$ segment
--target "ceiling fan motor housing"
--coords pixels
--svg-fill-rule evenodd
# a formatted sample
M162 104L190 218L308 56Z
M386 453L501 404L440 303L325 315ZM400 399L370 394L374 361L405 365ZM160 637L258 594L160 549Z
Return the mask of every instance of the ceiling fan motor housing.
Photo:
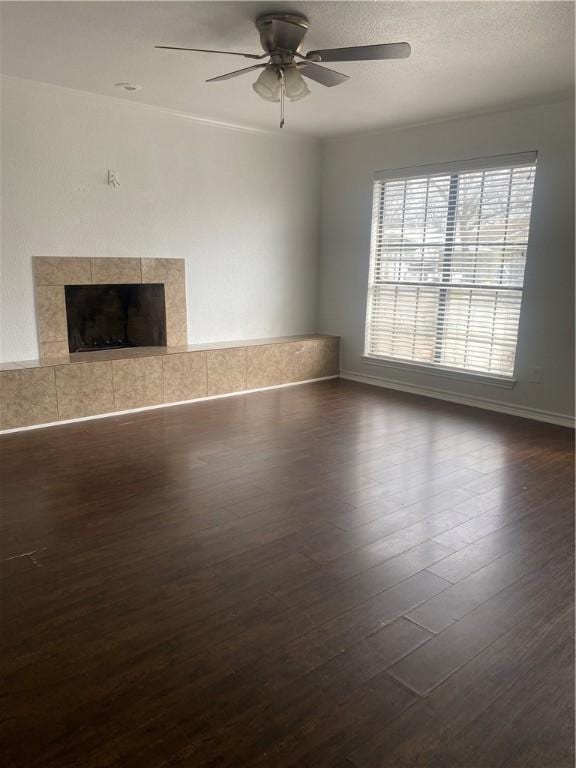
M299 14L273 13L259 16L256 20L256 26L259 32L261 44L264 50L270 54L272 63L278 65L288 64L292 63L295 53L299 51L306 33L309 27L309 20L304 16Z

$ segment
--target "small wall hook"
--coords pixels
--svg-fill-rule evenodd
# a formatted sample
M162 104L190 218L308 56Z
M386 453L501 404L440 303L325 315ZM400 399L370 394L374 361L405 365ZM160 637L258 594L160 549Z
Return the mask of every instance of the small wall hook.
M108 170L108 174L107 181L108 185L112 186L117 189L120 185L120 181L117 172L112 170Z

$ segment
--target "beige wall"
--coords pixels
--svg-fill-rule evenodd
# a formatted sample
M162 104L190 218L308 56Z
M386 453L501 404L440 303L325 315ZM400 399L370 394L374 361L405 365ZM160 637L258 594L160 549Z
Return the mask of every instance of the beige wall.
M341 369L387 382L394 386L430 389L458 397L497 401L513 408L563 415L573 414L574 370L574 102L566 102L374 134L360 134L332 139L324 143L322 170L322 207L319 330L342 336ZM538 150L538 162L516 365L517 385L511 390L393 367L370 365L362 360L370 244L372 177L375 171L523 151ZM533 367L542 367L541 383L530 382Z

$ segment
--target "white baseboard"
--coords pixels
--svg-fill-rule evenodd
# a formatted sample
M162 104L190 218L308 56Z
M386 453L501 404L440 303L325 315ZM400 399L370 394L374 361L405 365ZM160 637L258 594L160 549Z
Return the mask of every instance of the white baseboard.
M340 378L367 384L423 396L455 403L530 419L567 427L574 429L575 421L572 417L562 414L521 406L512 405L498 401L466 396L443 390L421 386L404 384L391 380L344 370L340 370Z
M338 375L331 376L276 385L271 386L203 397L190 400L180 401L125 410L117 411L65 420L50 422L3 430L0 430L1 435L59 426L76 423L114 417L167 408L176 406L234 397L266 391L298 386L304 384L337 379Z

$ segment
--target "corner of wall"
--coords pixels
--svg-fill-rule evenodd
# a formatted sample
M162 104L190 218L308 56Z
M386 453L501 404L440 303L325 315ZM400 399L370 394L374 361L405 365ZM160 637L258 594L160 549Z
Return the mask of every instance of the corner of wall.
M324 185L327 139L321 139L319 143L318 162L318 182L317 186L318 202L318 223L317 266L316 301L316 331L320 333L330 331L325 326L323 307L323 297L324 293L323 284L324 244L325 204Z

